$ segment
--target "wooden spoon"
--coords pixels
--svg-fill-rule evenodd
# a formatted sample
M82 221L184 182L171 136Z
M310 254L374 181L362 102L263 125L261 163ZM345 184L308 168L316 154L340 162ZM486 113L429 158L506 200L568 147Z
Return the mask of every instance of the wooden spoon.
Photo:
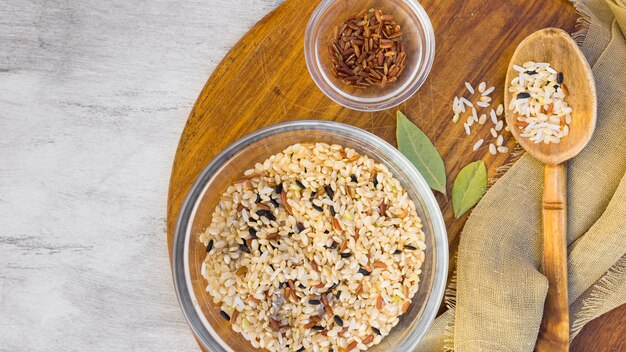
M543 317L536 345L536 351L567 351L569 344L569 322L568 299L567 266L566 161L576 155L587 145L594 131L596 120L596 97L595 84L590 66L577 45L565 31L553 28L547 28L534 33L521 42L514 54L508 69L505 88L505 102L506 120L511 132L521 146L534 157L545 164L542 213L543 217L543 271L549 282ZM511 80L520 73L513 69L513 64L521 65L528 61L551 63L551 67L563 72L565 86L569 94L565 99L573 110L569 135L564 137L558 144L535 143L527 138L520 136L521 130L516 124L517 116L509 108L510 101L514 98L509 89Z

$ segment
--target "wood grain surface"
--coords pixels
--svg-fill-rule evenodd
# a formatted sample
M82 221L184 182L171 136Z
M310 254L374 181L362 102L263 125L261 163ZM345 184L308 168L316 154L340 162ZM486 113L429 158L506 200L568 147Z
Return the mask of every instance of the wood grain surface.
M202 91L190 115L181 138L174 162L170 184L167 219L168 241L170 245L178 210L191 184L202 169L223 148L240 137L261 127L284 121L302 119L323 119L348 123L369 131L395 145L395 109L373 113L351 111L333 103L319 91L308 74L303 54L303 36L307 21L318 2L288 0L258 23L228 54L214 72ZM485 146L475 152L470 152L473 144L480 138L488 138L490 125L486 124L480 129L476 127L470 136L465 135L462 124L451 125L451 98L465 93L464 82L468 81L476 85L482 81L497 87L493 96L496 104L502 102L502 89L508 63L516 47L523 38L540 28L556 26L572 33L578 16L570 4L563 0L529 1L521 0L503 1L423 0L422 4L431 17L436 35L436 58L431 74L422 88L407 102L398 107L430 137L445 161L448 180L447 188L449 192L455 177L462 167L473 161L483 159L488 166L489 177L496 177L498 167L512 161L512 156L505 154L491 155ZM455 221L450 200L438 193L437 198L445 218L451 250L451 258L455 255L459 234L468 215ZM505 144L512 150L515 142L508 132L505 136ZM616 329L607 322L607 329Z

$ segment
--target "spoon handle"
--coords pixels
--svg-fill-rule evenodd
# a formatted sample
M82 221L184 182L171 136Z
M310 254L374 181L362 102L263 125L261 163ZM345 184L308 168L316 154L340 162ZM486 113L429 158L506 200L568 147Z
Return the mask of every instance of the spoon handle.
M568 295L567 264L567 226L566 163L555 165L545 165L544 175L543 216L543 271L549 282L549 286L544 308L543 317L535 350L541 352L546 351L554 352L568 351L569 341L569 318Z

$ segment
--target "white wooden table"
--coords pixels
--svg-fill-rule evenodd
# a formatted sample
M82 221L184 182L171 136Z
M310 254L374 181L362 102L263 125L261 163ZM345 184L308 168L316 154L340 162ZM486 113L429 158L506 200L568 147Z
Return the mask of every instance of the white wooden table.
M278 5L281 0L185 0L98 1L92 0L0 0L0 351L199 351L183 317L174 294L166 248L165 212L169 174L178 139L191 107L207 78L231 46L259 19Z

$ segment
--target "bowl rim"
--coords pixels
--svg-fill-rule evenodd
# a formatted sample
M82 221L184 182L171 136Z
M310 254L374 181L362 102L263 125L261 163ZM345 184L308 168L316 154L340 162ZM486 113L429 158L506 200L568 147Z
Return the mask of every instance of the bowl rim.
M368 140L383 153L394 156L400 167L406 170L411 178L421 188L429 191L420 193L433 227L433 237L435 241L435 268L433 284L430 295L423 308L423 314L415 328L418 333L409 337L409 343L413 349L423 337L435 318L443 299L448 273L449 258L447 233L443 216L432 191L423 177L408 159L389 143L374 134L354 126L333 121L315 120L294 120L268 126L245 135L226 147L207 164L193 182L179 210L173 236L171 269L176 295L183 314L197 341L209 351L234 352L213 330L201 310L192 288L188 268L189 242L192 236L190 222L194 217L200 200L207 190L206 185L223 163L245 147L276 133L303 130L320 130L344 134Z
M435 56L435 50L436 44L434 30L428 14L417 0L397 0L406 3L417 18L420 26L424 29L422 43L425 54L423 62L415 68L410 77L404 84L400 85L385 95L365 98L349 94L332 83L327 74L320 66L318 47L314 44L319 32L314 30L322 18L322 14L332 5L340 0L323 0L316 8L308 21L304 37L304 55L307 68L311 77L320 90L333 101L345 107L360 111L379 111L396 106L410 98L425 82L432 68Z

